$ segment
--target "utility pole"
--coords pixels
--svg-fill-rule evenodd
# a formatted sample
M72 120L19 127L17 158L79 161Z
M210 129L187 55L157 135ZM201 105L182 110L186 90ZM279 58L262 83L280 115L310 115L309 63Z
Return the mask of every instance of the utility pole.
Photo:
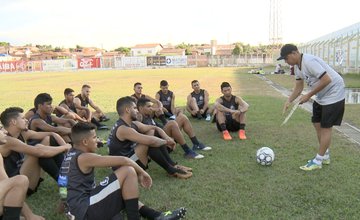
M283 0L270 0L269 27L269 44L272 45L277 46L281 44L282 44L282 21L281 14L282 14L281 7L282 9L281 1Z

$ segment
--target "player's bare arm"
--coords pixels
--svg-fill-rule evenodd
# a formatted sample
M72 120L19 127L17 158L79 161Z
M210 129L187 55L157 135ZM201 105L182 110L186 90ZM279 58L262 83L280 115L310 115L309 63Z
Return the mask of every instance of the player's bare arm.
M71 133L71 129L66 127L55 127L48 124L43 120L41 119L34 119L32 122L32 127L34 131L37 128L41 130L51 132L55 132L61 135L66 135Z
M101 109L90 99L89 100L89 105L99 113L102 113Z
M204 91L204 97L205 95L204 100L204 104L203 109L200 109L200 113L203 114L205 110L210 106L208 106L209 104L209 92L208 94L207 90Z
M248 110L249 104L242 99L241 97L236 97L235 101L238 105L238 110L241 112L246 112Z
M101 156L97 154L93 153L84 153L79 156L78 161L79 167L81 171L85 173L89 173L94 167L112 167L129 166L133 167L138 175L142 177L140 182L142 186L146 188L150 188L152 184L152 180L148 173L142 169L142 168L129 158L121 156Z
M167 141L156 137L155 136L145 135L138 132L135 129L124 126L120 126L117 130L116 135L118 139L122 141L124 140L128 140L141 144L148 146L157 147L168 144L167 143ZM140 126L139 129L140 131Z
M58 134L54 132L38 132L31 130L21 131L22 136L26 139L25 140L33 139L37 140L41 140L48 136L52 136L56 140L59 145L65 145L66 143L62 137Z
M288 98L284 105L283 110L283 115L289 107L292 102L300 95L304 88L304 80L302 79L297 79L295 82L295 86L292 93L291 94Z
M216 110L221 111L219 112L224 112L235 113L239 110L233 110L226 107L222 105L222 99L220 98L218 98L215 103L215 106Z
M70 144L61 145L56 147L46 146L39 144L35 145L35 147L33 146L28 145L17 139L10 136L6 137L6 143L0 147L0 152L5 158L9 155L11 151L14 151L20 153L26 154L37 157L52 157L60 153L65 152L71 148Z

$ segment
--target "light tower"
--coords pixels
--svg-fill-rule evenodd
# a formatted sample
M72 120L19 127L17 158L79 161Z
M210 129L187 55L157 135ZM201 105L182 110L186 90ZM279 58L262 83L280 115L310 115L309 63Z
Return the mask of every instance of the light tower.
M281 8L281 0L270 0L270 4L269 23L269 44L276 45L278 45L282 43L282 27Z

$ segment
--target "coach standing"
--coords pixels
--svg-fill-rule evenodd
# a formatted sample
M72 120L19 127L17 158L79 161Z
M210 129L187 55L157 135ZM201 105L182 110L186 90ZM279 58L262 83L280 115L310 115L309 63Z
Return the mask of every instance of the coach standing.
M308 161L306 165L300 167L300 169L308 171L322 168L322 164L330 164L330 157L329 150L332 134L332 126L341 124L345 107L345 98L344 81L340 75L320 58L309 54L304 54L300 53L295 45L291 44L286 44L281 49L280 57L276 60L280 60L284 59L287 64L294 66L296 83L292 93L286 102L285 102L283 111L285 112L289 106L291 102L295 100L300 95L304 88L304 80L310 89L310 91L300 97L299 102L301 104L306 102L314 95L316 95L313 104L313 114L311 119L317 134L319 145L319 149L317 154L314 159Z

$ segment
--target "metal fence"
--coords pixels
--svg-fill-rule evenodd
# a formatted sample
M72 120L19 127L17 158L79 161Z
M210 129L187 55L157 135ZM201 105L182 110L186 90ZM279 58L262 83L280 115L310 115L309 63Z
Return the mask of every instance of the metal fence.
M128 69L155 68L159 67L163 68L180 67L223 67L246 66L259 66L270 65L274 63L273 56L270 54L244 54L246 55L230 56L215 56L201 55L179 56L161 56L139 57L119 57L121 56L92 58L70 59L47 60L29 61L20 60L14 61L0 61L0 72L23 72L46 71L60 71L82 69L94 69L98 68L103 69Z
M309 42L301 45L299 45L299 50L304 53L309 53L318 56L338 71L342 73L360 73L360 55L359 51L360 45L360 23L358 23L340 30Z

